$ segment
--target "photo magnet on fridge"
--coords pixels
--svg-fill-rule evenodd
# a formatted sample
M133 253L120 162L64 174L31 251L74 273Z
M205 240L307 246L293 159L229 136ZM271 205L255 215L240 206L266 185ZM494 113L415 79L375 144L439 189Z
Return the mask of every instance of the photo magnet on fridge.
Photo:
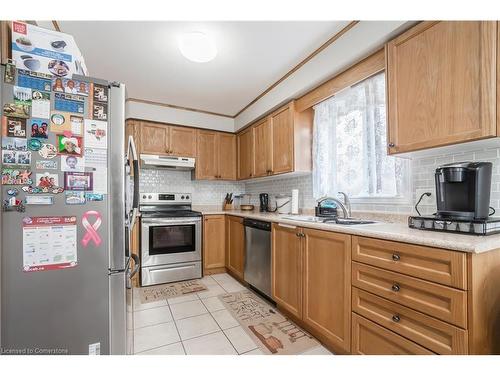
M59 154L64 155L69 155L82 156L83 152L83 138L78 136L73 136L75 135L69 136L57 134L57 145L58 145L57 149Z
M8 137L4 137L3 139L2 137L2 150L21 151L27 151L27 139L25 138Z
M55 146L51 144L47 143L43 143L41 148L38 152L41 157L47 159L51 159L57 156L57 150Z
M17 137L26 138L26 119L20 118L13 118L2 116L2 135L8 137Z
M55 92L59 92L63 93L80 95L85 96L89 96L89 83L87 82L64 78L58 77L54 77L52 83L52 90Z
M49 121L45 119L31 119L31 137L34 138L42 138L47 139L48 137L48 123Z
M89 172L64 172L64 189L72 191L89 191L93 190L93 173Z
M7 116L19 118L29 118L30 116L30 106L20 104L10 103L6 103L3 107L3 112L5 116Z
M32 98L32 89L30 88L22 87L18 86L14 86L13 91L14 99L14 103L18 105L22 105L31 106Z

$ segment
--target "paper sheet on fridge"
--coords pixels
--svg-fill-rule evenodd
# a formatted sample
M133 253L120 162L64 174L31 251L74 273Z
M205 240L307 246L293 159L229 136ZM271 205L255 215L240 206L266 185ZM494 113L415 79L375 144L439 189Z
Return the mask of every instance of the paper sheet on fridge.
M93 172L93 187L92 189L93 193L106 194L107 194L107 168L99 168Z
M23 270L26 272L31 272L71 268L77 266L77 229L75 216L64 216L60 217L25 217L23 220Z

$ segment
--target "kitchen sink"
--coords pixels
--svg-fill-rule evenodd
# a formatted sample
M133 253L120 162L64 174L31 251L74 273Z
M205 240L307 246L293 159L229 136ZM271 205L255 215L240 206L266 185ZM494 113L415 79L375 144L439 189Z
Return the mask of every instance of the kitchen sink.
M353 225L372 224L377 222L375 221L367 220L351 218L331 218L311 216L299 215L295 216L284 216L283 219L291 220L296 221L318 223L330 224L347 225Z

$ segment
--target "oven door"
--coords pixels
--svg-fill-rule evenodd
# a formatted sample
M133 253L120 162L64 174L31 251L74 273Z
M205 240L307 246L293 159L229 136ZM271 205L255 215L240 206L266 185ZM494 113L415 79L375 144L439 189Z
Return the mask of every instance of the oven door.
M201 261L201 217L193 218L143 218L141 221L141 266L144 267L168 264L197 261Z

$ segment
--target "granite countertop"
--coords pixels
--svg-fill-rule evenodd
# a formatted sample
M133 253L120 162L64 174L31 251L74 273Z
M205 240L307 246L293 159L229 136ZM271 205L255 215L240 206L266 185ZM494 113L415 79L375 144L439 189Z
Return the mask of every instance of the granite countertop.
M440 232L425 231L409 228L406 222L385 222L383 221L372 224L358 225L351 226L347 225L329 224L308 222L286 219L284 217L293 215L285 215L273 213L262 213L257 210L251 211L243 211L237 210L223 211L220 207L201 206L193 208L205 215L218 214L224 214L302 227L336 232L382 239L403 242L464 252L473 253L483 253L493 250L500 249L500 234L485 236L478 236Z

